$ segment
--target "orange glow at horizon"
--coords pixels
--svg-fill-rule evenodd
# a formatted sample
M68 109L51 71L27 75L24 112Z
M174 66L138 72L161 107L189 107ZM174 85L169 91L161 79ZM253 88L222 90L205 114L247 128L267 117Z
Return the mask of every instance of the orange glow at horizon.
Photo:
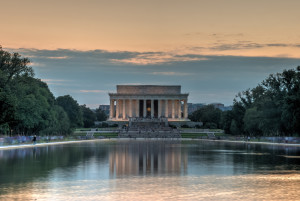
M172 53L177 55L184 54L219 55L285 57L300 58L300 29L298 25L300 1L294 0L285 1L275 0L258 1L220 0L204 1L190 0L142 1L136 0L120 1L116 0L108 1L93 1L70 0L60 1L56 0L50 1L40 1L36 0L26 1L6 1L1 3L2 8L14 8L13 15L11 9L1 9L2 16L8 16L5 20L0 21L0 44L4 48L8 48L65 49L87 50L100 49L111 51L134 51L143 52L147 51ZM222 45L229 45L228 49L217 49ZM266 44L282 44L277 46L263 46ZM256 47L246 45L257 44L262 46Z

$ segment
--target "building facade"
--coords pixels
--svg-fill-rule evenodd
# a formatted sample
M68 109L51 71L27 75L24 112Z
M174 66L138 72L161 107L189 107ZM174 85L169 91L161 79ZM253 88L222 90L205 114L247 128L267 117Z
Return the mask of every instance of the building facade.
M207 104L203 103L188 103L188 114L191 114L202 107L203 107Z
M109 116L110 109L110 105L99 105L99 109L100 109L105 112L106 115Z
M117 85L117 93L109 93L110 101L110 110L109 121L128 121L130 117L143 118L159 118L163 117L168 119L168 121L188 121L188 107L187 102L189 93L181 93L181 86L177 85L176 86L156 85Z

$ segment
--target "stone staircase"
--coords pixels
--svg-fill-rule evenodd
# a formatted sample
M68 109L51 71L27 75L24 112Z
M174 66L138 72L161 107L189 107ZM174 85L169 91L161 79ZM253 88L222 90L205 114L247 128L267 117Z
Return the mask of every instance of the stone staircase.
M121 138L181 138L181 135L178 129L173 129L169 127L167 119L158 118L142 118L144 119L138 118L131 118L128 127L121 130L119 132L118 136Z

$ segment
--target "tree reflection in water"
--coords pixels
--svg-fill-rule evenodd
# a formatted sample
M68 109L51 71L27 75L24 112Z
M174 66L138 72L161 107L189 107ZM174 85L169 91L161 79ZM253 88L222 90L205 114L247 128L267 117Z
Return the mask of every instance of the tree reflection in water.
M300 148L268 145L260 145L237 143L210 142L194 140L190 141L130 140L103 140L103 141L40 147L22 149L0 150L0 199L12 199L33 200L37 199L66 200L75 199L80 200L93 199L103 200L124 198L126 200L156 199L165 199L169 198L186 200L213 199L250 199L256 200L281 199L292 200L297 197L300 188L299 184L300 180L299 172Z

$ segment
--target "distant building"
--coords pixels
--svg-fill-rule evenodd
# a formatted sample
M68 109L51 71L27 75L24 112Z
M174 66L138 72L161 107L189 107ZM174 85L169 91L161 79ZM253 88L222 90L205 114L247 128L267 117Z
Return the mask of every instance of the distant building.
M117 85L117 93L109 93L110 101L110 110L109 121L127 121L131 118L166 118L170 121L188 121L188 109L187 105L188 93L181 93L181 85Z
M219 109L224 107L224 104L220 103L213 103L209 104L212 105L216 108L220 108Z
M206 105L207 104L201 103L193 103L195 104L191 103L188 103L188 114L190 114L194 112L202 107Z
M232 106L225 106L224 104L220 103L211 103L211 105L212 105L216 108L220 109L221 111L225 111L232 110Z
M190 114L194 112L202 107L206 106L207 104L203 103L188 103L188 114ZM232 106L225 106L224 104L220 103L213 103L207 105L213 105L216 108L220 109L222 111L227 111L232 110Z
M220 110L224 111L228 111L232 110L232 106L226 106Z
M110 112L110 105L99 105L99 109L100 109L105 112L106 115L108 116Z

